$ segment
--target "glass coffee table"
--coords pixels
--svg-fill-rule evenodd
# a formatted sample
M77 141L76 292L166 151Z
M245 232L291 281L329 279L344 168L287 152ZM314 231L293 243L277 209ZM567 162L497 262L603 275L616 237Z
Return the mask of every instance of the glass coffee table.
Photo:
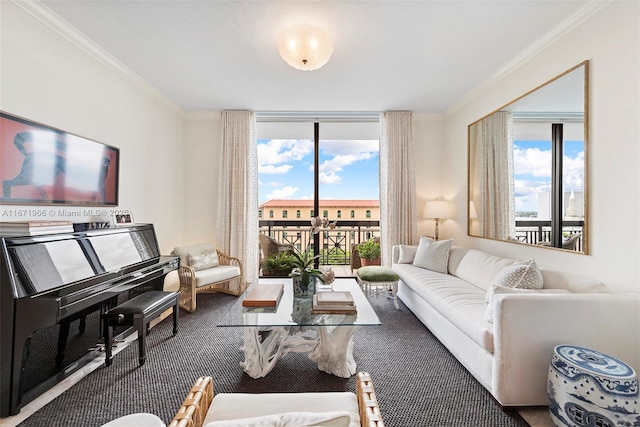
M217 327L243 327L244 343L241 348L245 359L240 365L246 373L253 378L260 378L265 376L272 370L279 358L288 353L308 353L308 357L315 362L320 370L346 379L356 373L356 365L353 355L353 334L357 326L380 326L381 322L358 285L355 279L336 279L333 284L334 291L351 291L358 314L347 315L341 314L311 314L312 298L293 298L292 278L274 278L272 279L260 279L258 286L263 283L284 283L284 292L276 308L254 308L242 306L242 300L251 288L230 308Z

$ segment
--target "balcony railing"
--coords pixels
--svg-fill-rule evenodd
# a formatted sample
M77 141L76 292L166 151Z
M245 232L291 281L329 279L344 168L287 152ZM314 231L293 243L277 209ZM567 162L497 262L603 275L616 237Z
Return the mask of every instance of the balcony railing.
M338 220L335 229L321 231L316 235L312 234L310 220L260 220L259 225L259 231L270 236L280 243L289 243L294 245L298 250L302 251L313 247L314 238L320 239L320 265L349 265L352 246L380 235L380 228L379 221L346 221Z
M516 238L521 242L535 245L539 245L551 241L551 233L552 229L550 220L516 220ZM578 233L583 233L584 227L584 221L563 221L563 225L562 232L565 237ZM576 243L575 250L579 252L583 252L583 244L581 236Z

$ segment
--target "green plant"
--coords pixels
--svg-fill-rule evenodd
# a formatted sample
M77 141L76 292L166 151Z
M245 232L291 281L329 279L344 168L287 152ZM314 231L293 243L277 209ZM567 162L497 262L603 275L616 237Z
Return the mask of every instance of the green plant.
M358 245L358 251L360 258L367 259L376 259L380 258L380 244L377 240L372 238L363 243Z
M265 260L263 262L263 269L267 271L274 272L282 272L288 275L294 267L295 257L291 252L281 252L270 256Z
M312 252L308 251L300 252L296 251L292 253L293 258L292 262L293 268L288 277L299 277L302 283L308 284L312 276L313 277L321 278L322 274L320 270L314 268L314 261L319 258L320 255L313 256Z

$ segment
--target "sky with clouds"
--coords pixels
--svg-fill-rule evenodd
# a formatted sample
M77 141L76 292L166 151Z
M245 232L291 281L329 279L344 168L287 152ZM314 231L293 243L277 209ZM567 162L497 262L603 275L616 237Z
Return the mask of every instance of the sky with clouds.
M379 144L377 140L329 140L320 142L320 199L379 199L378 169L379 151ZM257 144L259 167L259 200L260 204L273 199L313 199L313 140L261 139ZM537 193L551 190L551 141L514 141L515 211L537 211ZM565 141L565 149L563 162L565 191L584 191L584 145L582 141Z
M379 199L378 167L379 145L377 140L321 140L320 145L319 174L321 199ZM273 199L313 199L313 140L303 140L263 139L257 141L259 168L259 200L260 204Z
M514 141L514 153L515 211L537 211L537 192L551 192L551 157L551 141ZM563 183L564 191L584 191L584 143L580 141L564 141L563 168Z

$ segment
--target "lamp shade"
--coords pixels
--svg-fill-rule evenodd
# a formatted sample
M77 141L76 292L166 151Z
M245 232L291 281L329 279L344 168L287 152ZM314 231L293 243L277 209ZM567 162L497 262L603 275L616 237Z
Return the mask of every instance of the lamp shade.
M307 24L298 24L285 29L278 40L278 49L281 56L290 66L300 70L314 70L320 68L328 62L333 52L333 42L326 32L318 27Z
M434 200L432 201L427 201L425 204L424 214L424 218L435 219L445 219L450 217L449 203L447 201L439 200Z

